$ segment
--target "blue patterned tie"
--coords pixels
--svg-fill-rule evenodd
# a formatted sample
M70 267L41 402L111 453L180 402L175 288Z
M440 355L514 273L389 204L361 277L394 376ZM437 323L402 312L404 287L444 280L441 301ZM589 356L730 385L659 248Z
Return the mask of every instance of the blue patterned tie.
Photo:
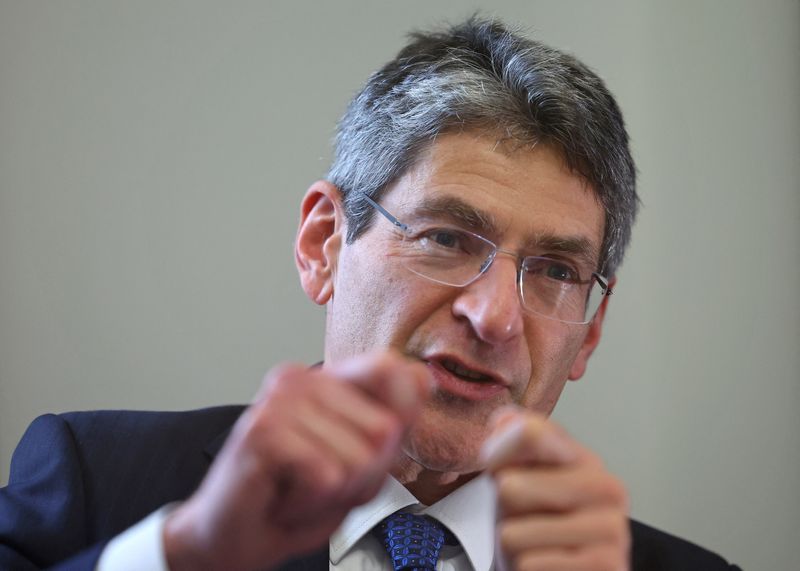
M394 571L434 571L440 550L445 541L445 531L443 526L433 518L407 513L394 513L382 521L375 531L382 541L392 561Z

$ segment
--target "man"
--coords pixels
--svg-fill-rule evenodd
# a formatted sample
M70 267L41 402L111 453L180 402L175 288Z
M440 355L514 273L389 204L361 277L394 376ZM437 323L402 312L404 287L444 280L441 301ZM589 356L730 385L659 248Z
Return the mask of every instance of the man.
M33 423L15 454L9 486L0 493L0 565L7 569L34 569L59 564L62 569L426 569L729 569L727 562L702 549L627 519L626 490L597 457L548 420L567 380L579 380L601 338L603 320L636 212L635 172L620 111L601 81L576 59L510 33L498 23L470 21L439 34L420 34L368 82L349 107L339 127L334 163L327 179L311 185L303 200L295 252L302 288L315 303L327 305L324 365L314 368L287 364L271 370L250 408L229 407L182 413L97 412L44 417Z

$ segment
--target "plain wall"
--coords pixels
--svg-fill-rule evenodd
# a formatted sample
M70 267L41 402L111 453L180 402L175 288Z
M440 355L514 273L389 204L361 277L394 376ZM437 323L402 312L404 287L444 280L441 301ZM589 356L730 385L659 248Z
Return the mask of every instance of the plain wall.
M800 194L800 2L785 1L579 2L494 1L490 2L143 2L1 0L0 5L0 481L6 482L11 451L29 422L41 412L102 408L180 409L249 400L265 370L281 360L317 361L321 355L324 311L305 299L297 283L291 249L302 192L327 169L334 124L350 97L370 73L399 50L408 29L461 19L477 9L527 27L534 36L577 55L603 75L625 112L639 171L643 207L609 312L605 336L584 380L568 385L555 417L601 454L630 487L634 516L710 547L750 569L794 569L800 532Z

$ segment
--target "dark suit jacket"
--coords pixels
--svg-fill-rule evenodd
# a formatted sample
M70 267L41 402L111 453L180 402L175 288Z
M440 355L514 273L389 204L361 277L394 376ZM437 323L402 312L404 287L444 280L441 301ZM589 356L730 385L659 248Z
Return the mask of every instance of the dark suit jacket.
M31 424L14 454L8 487L0 489L0 570L28 571L50 567L61 570L93 570L107 541L167 503L186 498L196 489L243 407L228 406L185 412L158 412L102 411L41 416ZM695 545L632 520L633 548L633 566L636 571L700 570L707 571L735 569L718 556ZM326 546L318 552L284 564L281 571L328 570L328 555Z

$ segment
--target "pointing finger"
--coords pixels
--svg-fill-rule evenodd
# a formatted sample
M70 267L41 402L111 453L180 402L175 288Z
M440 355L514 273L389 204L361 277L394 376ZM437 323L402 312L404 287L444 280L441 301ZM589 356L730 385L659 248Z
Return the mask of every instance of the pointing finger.
M363 355L333 364L326 368L326 372L347 382L353 383L366 393L394 411L408 422L416 416L421 405L427 398L431 389L430 373L423 364L411 361L396 353L382 352Z

